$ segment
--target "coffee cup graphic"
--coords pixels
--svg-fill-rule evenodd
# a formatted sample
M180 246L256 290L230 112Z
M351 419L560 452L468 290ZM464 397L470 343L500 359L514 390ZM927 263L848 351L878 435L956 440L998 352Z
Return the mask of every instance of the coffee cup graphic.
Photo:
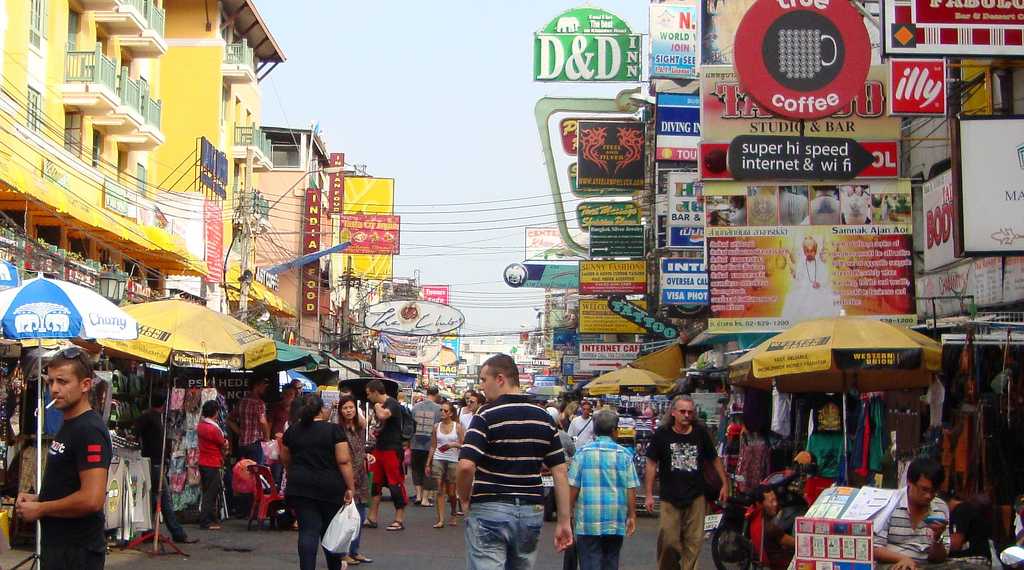
M833 23L819 14L809 11L795 11L780 17L769 29L764 42L762 52L767 70L781 85L794 90L806 92L816 90L832 81L841 70L844 57L844 49L841 36Z

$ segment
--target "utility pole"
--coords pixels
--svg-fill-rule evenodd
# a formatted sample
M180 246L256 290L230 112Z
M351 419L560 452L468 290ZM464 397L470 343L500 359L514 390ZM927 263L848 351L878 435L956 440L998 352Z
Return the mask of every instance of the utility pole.
M253 139L246 148L245 180L239 198L239 216L241 220L240 260L239 313L239 320L246 322L248 310L248 296L251 278L246 275L249 269L249 260L252 248L252 234L253 228L250 209L253 193L252 181L253 173L253 144L255 144L255 129L252 135Z
M343 276L345 289L344 298L341 310L341 327L343 343L341 346L348 346L351 351L351 332L348 321L349 299L351 287L352 275L352 256L346 256L346 268Z

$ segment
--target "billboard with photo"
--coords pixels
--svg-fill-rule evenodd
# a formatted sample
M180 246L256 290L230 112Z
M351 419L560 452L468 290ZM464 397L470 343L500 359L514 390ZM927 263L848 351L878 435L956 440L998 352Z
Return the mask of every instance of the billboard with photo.
M960 174L958 198L962 249L964 255L1019 255L1024 253L1024 116L981 117L963 116L960 121Z
M837 185L751 185L740 183L709 183L704 186L711 312L709 332L778 331L805 320L840 315L876 317L905 324L915 323L911 201L909 180Z

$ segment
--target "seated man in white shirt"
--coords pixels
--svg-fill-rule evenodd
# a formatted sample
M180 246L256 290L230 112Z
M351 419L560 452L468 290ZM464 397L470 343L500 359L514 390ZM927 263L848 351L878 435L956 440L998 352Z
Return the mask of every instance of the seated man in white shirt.
M944 475L941 465L929 458L917 458L910 464L907 477L908 486L894 494L888 506L879 513L874 520L874 556L879 568L890 570L914 570L920 568L934 569L959 566L947 565L948 549L948 535L945 531L949 520L949 509L945 502L936 496L937 490L943 483Z

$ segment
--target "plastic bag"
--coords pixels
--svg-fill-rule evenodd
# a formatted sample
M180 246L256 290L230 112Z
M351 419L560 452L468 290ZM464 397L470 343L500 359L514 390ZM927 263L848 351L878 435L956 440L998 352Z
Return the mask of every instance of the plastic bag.
M325 533L322 543L323 548L335 554L344 554L348 552L351 542L358 536L361 526L361 519L354 502L350 502L339 510L332 520Z
M261 442L265 463L276 462L279 460L279 448L277 440L266 441Z

